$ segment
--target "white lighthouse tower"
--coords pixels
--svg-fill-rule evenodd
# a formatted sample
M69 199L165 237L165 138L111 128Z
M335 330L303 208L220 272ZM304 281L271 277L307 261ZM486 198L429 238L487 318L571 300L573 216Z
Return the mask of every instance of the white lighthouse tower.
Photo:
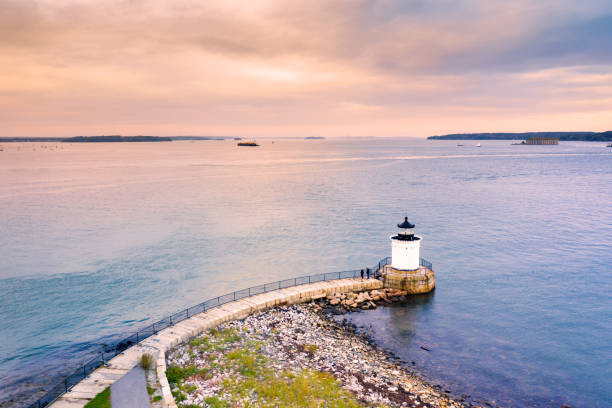
M422 241L421 237L415 235L413 230L415 225L409 222L406 216L404 221L397 225L400 231L395 235L390 237L392 248L391 264L382 265L381 272L384 287L397 289L405 291L409 294L421 294L431 292L435 287L435 274L431 263L420 259L420 246Z
M413 230L415 225L409 222L407 217L405 217L404 221L396 226L400 229L397 235L390 237L392 245L392 260L391 265L394 269L399 270L411 271L419 269L420 263L420 251L421 237L415 236Z

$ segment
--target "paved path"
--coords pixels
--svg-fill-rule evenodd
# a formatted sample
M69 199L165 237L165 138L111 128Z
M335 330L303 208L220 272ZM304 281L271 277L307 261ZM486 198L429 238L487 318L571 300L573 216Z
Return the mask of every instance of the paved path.
M151 408L149 397L146 387L146 381L145 372L138 364L124 376L111 385L111 402L112 408Z

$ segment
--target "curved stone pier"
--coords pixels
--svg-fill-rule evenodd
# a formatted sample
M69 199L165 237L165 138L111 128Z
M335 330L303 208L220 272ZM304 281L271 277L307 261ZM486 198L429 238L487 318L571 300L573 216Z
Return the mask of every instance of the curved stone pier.
M166 369L165 356L166 350L224 322L243 318L253 313L276 306L306 302L323 297L332 293L370 290L383 288L382 282L376 279L363 280L359 278L351 278L329 281L325 281L277 290L234 301L198 314L167 328L131 347L109 361L106 367L100 367L49 406L53 408L81 408L99 393L125 375L132 368L138 364L142 353L152 354L156 359L156 373L161 386L164 406L171 408L177 408L165 374Z

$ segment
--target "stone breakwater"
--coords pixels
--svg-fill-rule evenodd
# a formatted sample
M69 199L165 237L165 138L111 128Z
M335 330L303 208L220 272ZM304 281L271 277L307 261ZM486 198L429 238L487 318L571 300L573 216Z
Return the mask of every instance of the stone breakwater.
M399 301L404 294L384 290L373 293L361 292L354 297L350 294L331 294L320 304L312 303L278 307L254 314L244 319L227 322L210 331L195 338L188 344L181 344L167 354L168 376L178 406L215 407L219 406L254 407L282 406L419 407L462 407L467 406L440 392L397 363L392 356L377 348L365 337L356 334L352 327L334 322L328 315L331 308L372 307L375 298ZM310 400L287 403L280 391L270 391L265 385L269 380L275 389L287 389L289 393L296 391L290 387L299 382L297 391L309 395ZM323 396L307 388L314 381L314 387L329 390ZM325 375L333 378L330 383Z
M404 290L384 288L376 290L359 292L360 293L350 292L340 292L328 294L325 298L321 299L319 303L326 306L331 306L335 313L344 313L355 310L360 309L364 310L376 308L380 304L390 304L400 302L404 302L407 300L408 292Z
M174 396L172 395L168 378L173 376L166 371L166 352L180 344L191 341L194 337L215 328L225 322L244 318L255 313L281 305L289 305L307 302L324 297L331 293L377 289L382 288L382 282L376 279L364 280L349 278L327 281L322 281L265 292L224 304L191 316L187 319L163 329L134 345L113 358L103 367L98 368L51 404L51 408L77 408L82 407L99 393L122 377L138 363L143 353L152 354L155 358L155 370L158 382L157 387L161 393L162 399L161 404L170 408L177 407ZM320 382L329 382L322 378Z

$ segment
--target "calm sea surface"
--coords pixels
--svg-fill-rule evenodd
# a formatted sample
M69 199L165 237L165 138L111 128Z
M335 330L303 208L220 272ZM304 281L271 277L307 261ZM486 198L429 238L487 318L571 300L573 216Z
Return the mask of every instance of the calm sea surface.
M610 407L612 401L612 151L601 143L562 143L557 146L512 146L506 141L465 142L464 148L451 141L368 139L356 140L261 140L262 148L237 148L234 141L92 144L5 144L0 156L0 402L0 406L21 406L8 399L24 393L30 396L74 368L100 346L172 312L235 289L306 274L360 268L390 254L389 236L406 213L422 237L422 256L435 264L437 287L433 294L413 299L408 305L352 314L351 319L432 382L453 392L506 407L559 406L562 402L575 407Z

